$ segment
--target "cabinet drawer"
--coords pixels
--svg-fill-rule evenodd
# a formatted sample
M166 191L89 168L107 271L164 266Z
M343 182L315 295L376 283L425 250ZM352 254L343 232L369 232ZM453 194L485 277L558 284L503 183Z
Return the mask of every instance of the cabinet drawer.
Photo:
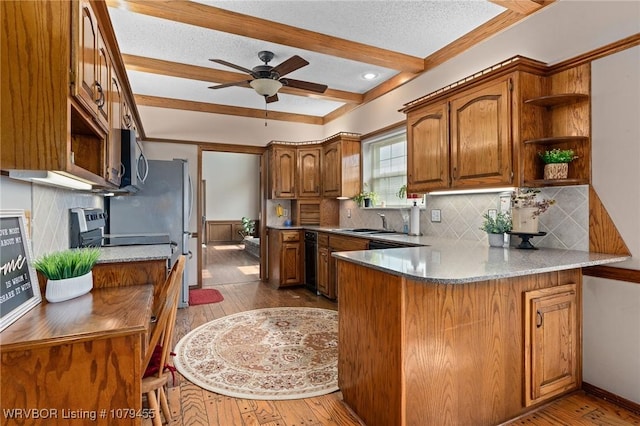
M367 239L348 237L340 236L336 236L332 235L329 239L329 244L332 251L349 251L368 250L368 241Z
M300 241L300 232L298 231L282 231L281 234L281 241L284 242L295 242Z
M329 244L329 234L322 233L318 233L317 241L319 246L328 246Z

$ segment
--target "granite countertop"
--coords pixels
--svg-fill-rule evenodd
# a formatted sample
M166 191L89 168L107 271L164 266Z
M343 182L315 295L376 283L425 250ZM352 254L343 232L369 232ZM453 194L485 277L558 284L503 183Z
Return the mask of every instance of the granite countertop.
M136 245L109 247L100 247L101 252L98 263L108 263L129 262L151 260L171 259L172 252L170 244L159 244L155 245Z
M418 247L333 253L334 257L392 274L406 277L413 280L444 284L460 284L491 279L506 278L562 270L607 264L628 260L628 256L594 253L582 251L545 248L537 250L524 250L513 248L501 248L489 247L485 242L457 241L425 237L418 237L430 243L427 247Z
M621 262L633 264L637 263L628 256L586 252L582 251L545 248L537 250L524 250L513 247L503 248L489 247L486 242L445 239L429 236L415 236L399 233L388 234L358 233L346 228L315 226L296 226L286 227L270 226L270 228L308 230L405 244L413 247L331 253L334 257L392 274L403 276L415 280L446 284L458 284L500 278L504 278Z

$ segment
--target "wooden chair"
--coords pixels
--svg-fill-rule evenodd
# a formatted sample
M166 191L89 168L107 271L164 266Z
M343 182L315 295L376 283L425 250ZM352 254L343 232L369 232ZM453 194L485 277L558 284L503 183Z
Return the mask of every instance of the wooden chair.
M185 257L181 256L172 270L159 294L155 315L156 321L150 337L149 343L143 364L147 370L152 360L158 371L142 379L142 394L146 395L150 409L154 410L153 426L162 426L159 404L167 422L171 421L171 416L164 387L168 383L169 373L164 371L172 348L173 331L175 326L177 310L182 282L183 271L185 266ZM158 350L155 348L159 345Z

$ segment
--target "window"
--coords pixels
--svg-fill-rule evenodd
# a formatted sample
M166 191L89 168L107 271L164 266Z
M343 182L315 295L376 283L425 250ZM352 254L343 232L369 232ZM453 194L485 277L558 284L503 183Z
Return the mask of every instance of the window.
M367 140L363 140L363 182L367 185L363 190L375 192L377 196L376 206L407 206L412 205L406 198L402 199L397 196L398 191L407 181L407 149L406 130L403 128L394 130Z

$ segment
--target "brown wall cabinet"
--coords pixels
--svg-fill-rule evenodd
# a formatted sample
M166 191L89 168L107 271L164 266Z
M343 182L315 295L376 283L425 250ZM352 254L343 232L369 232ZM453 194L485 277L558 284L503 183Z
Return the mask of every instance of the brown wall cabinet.
M340 133L325 140L313 143L287 144L272 142L269 152L269 197L275 199L311 199L344 197L349 198L354 196L360 192L360 144L359 135Z
M360 192L360 162L361 154L359 137L353 137L343 134L339 134L326 141L323 148L322 167L322 195L325 197L345 197L350 198L356 195Z
M405 105L404 111L407 115L408 161L408 191L421 193L444 189L465 189L508 186L539 186L585 184L590 183L590 68L587 64L550 74L549 68L542 63L518 56L481 72L476 76L466 79ZM569 179L543 180L543 164L538 155L541 151L554 148L574 149L578 158L569 164Z
M82 0L69 2L30 1L26 2L2 2L2 16L17 24L1 28L3 56L11 57L12 61L2 61L2 110L7 112L2 114L0 161L3 170L50 171L80 179L97 187L114 188L120 184L120 146L119 131L121 119L115 105L122 101L123 93L113 66L110 51L104 41L96 17L89 2ZM23 49L26 37L37 42L33 49Z
M296 176L297 172L296 167L296 148L293 146L286 146L276 145L271 147L270 156L271 159L270 164L270 192L271 198L280 199L290 199L296 197Z
M408 159L408 191L421 193L434 190L456 188L470 188L505 185L512 184L511 90L513 86L512 77L508 76L461 93L445 101L426 105L409 113L407 117Z
M318 198L322 195L321 174L321 169L322 147L318 145L313 147L301 147L297 148L297 198Z
M528 96L523 99L524 106L533 108L529 116L534 121L523 135L524 168L523 184L528 187L562 185L587 184L591 183L591 129L590 120L591 114L590 91L590 64L584 64L579 66L547 76L542 81L542 92L537 95ZM573 149L577 158L569 163L569 173L566 179L544 180L544 164L538 156L539 152L552 149Z

